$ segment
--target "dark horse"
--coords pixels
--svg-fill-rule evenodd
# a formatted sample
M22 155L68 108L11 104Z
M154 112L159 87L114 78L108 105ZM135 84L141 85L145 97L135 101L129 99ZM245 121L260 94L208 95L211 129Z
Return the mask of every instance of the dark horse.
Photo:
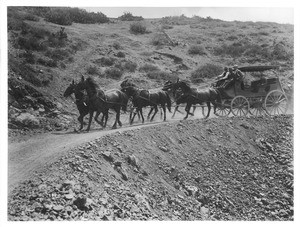
M142 118L142 122L144 123L144 119L143 115L142 110L143 107L150 106L154 108L154 113L150 120L153 121L153 120L155 116L158 111L158 106L159 104L162 108L164 113L164 121L166 121L166 104L169 111L170 113L171 111L171 101L169 96L167 92L161 90L161 91L154 92L152 93L147 90L140 89L135 86L126 86L128 87L123 86L122 91L126 93L129 97L132 97L133 106L136 107L138 114L139 112ZM137 113L135 112L133 116L130 120L130 124L132 124ZM151 114L152 110L151 108L149 115Z
M131 81L129 80L131 79L126 79L120 84L121 88L121 89L127 87L132 87L130 86L138 88L136 84L135 84ZM137 109L135 108L137 107L133 106L130 112L130 114L129 119L131 123L131 121L133 112ZM147 116L147 119L150 119L150 116L154 109L155 109L154 106L151 106L151 108ZM161 112L160 110L161 119L162 119L163 113L164 112L163 107L159 105L160 107ZM140 112L137 111L137 114L140 121L141 115L140 117ZM131 100L132 102L132 97L129 97ZM164 106L166 103L167 102L164 102Z
M64 97L68 97L74 93L76 101L75 102L80 115L78 118L78 120L80 123L80 127L78 130L78 131L82 130L84 122L83 119L90 111L91 106L89 102L89 97L81 90L79 90L78 86L73 80L72 82L67 88L63 95ZM102 126L103 126L104 114L103 114L101 122L100 123L96 117L95 120L95 121L101 125Z
M113 109L116 113L116 119L114 124L112 128L114 129L117 128L117 122L121 128L122 124L120 118L120 110L126 111L128 100L128 96L121 91L116 89L114 90L103 92L105 91L101 90L94 80L90 77L85 80L83 76L78 86L80 90L86 90L89 99L89 103L91 107L89 111L90 116L89 119L89 124L87 130L88 132L90 129L90 127L93 116L94 111L96 111L96 120L101 112L105 115L105 123L102 127L106 127L108 116L108 110Z
M172 90L175 91L179 89L180 88L183 93L184 94L179 97L178 102L182 103L183 101L187 103L185 110L187 113L184 119L187 119L188 115L193 115L189 112L192 105L199 104L206 102L208 108L208 112L206 118L208 118L210 114L211 107L210 103L214 104L214 114L216 111L217 103L221 103L221 98L219 93L216 89L212 88L205 89L201 90L197 90L196 88L192 88L187 82L176 80L178 81L174 83L170 86L172 86Z
M169 81L166 81L162 90L168 92L169 96L173 99L176 105L173 113L172 118L174 118L177 111L178 112L182 114L184 114L179 110L180 104L188 103L187 102L187 97L185 96L184 95L181 89L173 90L172 86L173 84L173 82L168 80ZM194 114L196 107L194 104L192 113L189 114L193 115L195 115ZM204 111L203 108L202 111Z

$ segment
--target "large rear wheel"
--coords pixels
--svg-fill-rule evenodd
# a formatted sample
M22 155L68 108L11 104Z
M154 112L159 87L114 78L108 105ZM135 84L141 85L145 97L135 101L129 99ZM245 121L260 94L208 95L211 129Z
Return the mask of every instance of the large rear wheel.
M266 97L265 100L265 106L266 112L270 115L277 115L284 114L287 112L288 106L288 100L286 95L281 91L277 90L272 90L274 91L269 92Z
M243 96L236 96L231 102L231 112L236 116L246 116L248 113L250 108L249 101Z

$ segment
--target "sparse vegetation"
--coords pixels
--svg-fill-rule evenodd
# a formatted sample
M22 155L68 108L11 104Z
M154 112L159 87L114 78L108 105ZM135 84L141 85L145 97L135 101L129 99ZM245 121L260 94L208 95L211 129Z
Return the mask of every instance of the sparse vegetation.
M94 61L96 62L94 63L97 63L101 65L102 66L111 66L115 63L116 59L111 57L103 57Z
M191 73L191 74L190 78L193 83L198 83L203 82L204 77L205 78L209 78L214 77L221 74L223 70L221 66L220 65L210 64L212 63L208 63L205 65L200 67Z
M119 62L115 64L115 67L120 69L122 71L127 72L125 71L130 72L135 72L136 68L137 68L137 64L133 62L129 61L121 61L123 62Z
M88 12L85 10L77 8L73 8L62 7L58 8L52 8L46 13L45 18L47 21L61 25L71 25L74 21L75 23L90 24L101 23L105 23L109 22L109 20L106 15L100 12L95 13L93 12Z
M188 48L188 53L192 55L205 55L207 54L204 47L200 45L192 45L194 46L190 46L189 50Z
M146 64L142 66L139 68L139 71L148 73L148 72L160 70L159 69L157 66L150 64Z
M123 71L115 67L111 68L109 68L105 70L105 74L107 78L111 78L117 80L121 78L123 74Z
M147 77L150 79L158 81L164 81L168 80L175 81L178 77L170 73L159 70L155 70L157 71L151 71L147 73Z
M130 32L132 32L134 34L145 34L146 32L146 26L143 24L139 22L136 22L130 25Z
M125 53L120 51L115 55L120 58L125 58Z
M69 12L63 9L57 8L59 9L53 9L48 12L45 17L45 19L46 21L61 25L71 25L72 23L72 21Z
M99 72L98 68L94 65L89 65L86 70L87 73L91 75L95 75L99 74Z
M162 33L158 33L154 35L151 41L151 44L155 46L158 46L171 45L170 41L166 36L166 35Z
M143 20L143 17L141 16L133 16L132 13L128 12L124 12L124 14L122 16L118 17L119 20L124 21L139 21Z

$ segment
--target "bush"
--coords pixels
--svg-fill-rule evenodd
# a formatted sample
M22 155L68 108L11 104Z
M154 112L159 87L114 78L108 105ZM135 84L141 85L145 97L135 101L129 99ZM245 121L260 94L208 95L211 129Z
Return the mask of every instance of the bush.
M171 44L169 39L163 34L157 34L152 38L151 43L152 45L156 46L169 45Z
M45 17L46 21L57 24L62 25L70 25L72 24L72 20L71 19L70 14L67 10L63 9L53 9L47 13Z
M188 50L188 53L192 55L205 55L207 54L204 47L199 45L195 45L191 46Z
M114 41L113 46L116 50L120 50L121 48L121 47L120 43L116 42L115 43Z
M39 18L36 16L32 14L26 14L24 17L25 20L34 21L39 21Z
M111 78L116 80L121 78L121 77L123 73L120 69L116 68L108 68L110 69L106 69L105 72L106 77Z
M33 51L33 50L37 51L41 51L46 49L46 46L44 45L40 45L41 42L36 38L31 36L27 38L23 37L19 37L17 40L18 47L19 49L23 49Z
M119 20L124 21L139 21L143 20L143 17L139 16L133 16L132 13L128 12L124 12L124 14L122 16L118 17Z
M120 62L116 64L115 63L115 67L116 67L122 71L132 72L136 72L135 71L137 67L137 64L133 62L129 61L123 61L125 62Z
M57 61L52 59L38 58L37 62L38 64L50 67L57 67L58 64Z
M18 66L17 73L21 75L23 79L32 84L36 86L47 86L53 78L53 76L51 75L42 75L37 72L36 71L35 69L28 65L24 64L21 64Z
M232 57L237 57L241 56L248 47L249 44L238 43L234 43L230 45L224 44L220 47L215 48L214 50L214 54L217 55L228 55Z
M116 59L111 57L103 57L94 61L96 62L94 63L100 63L102 67L103 66L112 66L115 62Z
M48 57L52 59L57 61L59 60L63 60L67 58L69 58L70 54L69 50L65 49L59 49L57 48L53 50L49 50L44 54Z
M156 66L151 64L146 64L139 68L139 71L142 71L148 73L146 72L156 71L160 69Z
M135 71L137 67L137 64L133 62L126 62L124 65L123 69L126 71L132 72L136 72Z
M146 27L141 23L137 22L130 25L130 32L132 32L134 34L145 34L146 32Z
M35 57L32 51L26 51L25 53L21 54L20 53L20 57L24 57L25 58L25 62L30 64L34 64L35 62Z
M215 65L210 63L207 63L207 64L199 68L192 72L190 78L193 83L197 83L202 82L204 78L211 78L221 74L223 72L223 68L220 66Z
M116 55L117 57L121 58L125 58L125 54L124 53L119 51Z
M159 81L164 81L168 80L175 81L178 77L170 73L164 72L165 71L155 70L157 71L148 72L147 75L148 78L151 79Z
M98 74L99 74L98 68L95 66L90 65L90 67L89 65L86 71L87 73L91 75Z
M76 23L89 24L101 23L105 23L109 22L109 18L107 16L100 12L94 13L96 12L87 12L86 10L77 8L68 8L68 11L70 15L71 20Z

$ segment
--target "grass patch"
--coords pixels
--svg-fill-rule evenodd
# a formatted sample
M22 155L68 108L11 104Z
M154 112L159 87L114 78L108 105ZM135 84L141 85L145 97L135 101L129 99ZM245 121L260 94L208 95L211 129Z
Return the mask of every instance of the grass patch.
M105 70L106 79L107 78L111 78L117 80L121 78L123 74L123 71L115 67L111 68L109 68Z
M190 46L189 50L188 48L188 53L192 55L205 55L207 54L204 47L200 45L192 45L194 46Z
M146 76L150 79L158 81L164 81L168 80L175 81L178 77L170 73L158 70L154 71L152 71L147 73Z
M98 68L97 67L93 65L89 65L86 70L87 73L91 75L99 75L100 74Z
M148 73L148 72L160 70L159 69L157 66L150 64L146 64L142 66L139 68L139 71Z

